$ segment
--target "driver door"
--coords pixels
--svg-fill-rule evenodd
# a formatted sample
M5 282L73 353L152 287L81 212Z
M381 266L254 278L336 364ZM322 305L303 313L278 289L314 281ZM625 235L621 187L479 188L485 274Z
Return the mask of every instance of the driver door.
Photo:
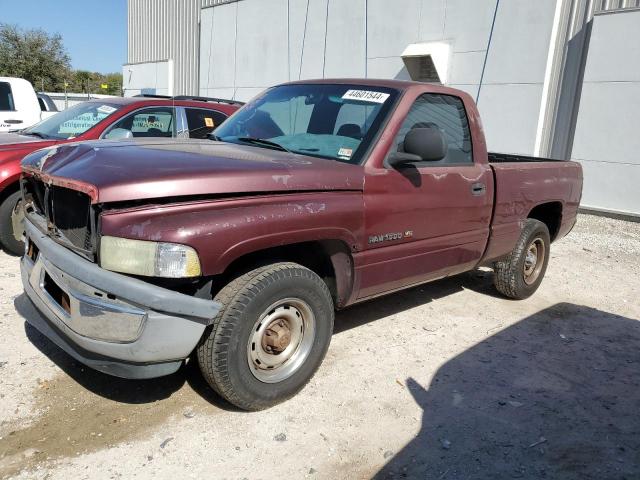
M429 93L418 96L406 117L394 141L393 148L402 151L405 134L412 128L438 128L448 144L448 154L441 160L415 163L396 169L386 166L367 171L364 195L366 208L365 215L366 246L360 260L361 281L359 300L412 285L462 272L472 268L482 257L488 235L492 208L493 182L489 165L474 162L470 128L463 101L455 96Z

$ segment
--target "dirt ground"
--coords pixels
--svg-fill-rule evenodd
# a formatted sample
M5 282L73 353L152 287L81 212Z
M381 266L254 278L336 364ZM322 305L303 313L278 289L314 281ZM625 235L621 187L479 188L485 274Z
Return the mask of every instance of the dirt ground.
M76 363L23 321L32 312L21 293L18 260L0 253L0 478L75 479L164 478L266 479L271 478L351 479L370 478L471 479L535 478L564 479L640 479L640 224L583 215L570 236L554 244L547 276L537 294L525 301L508 301L494 293L489 272L479 271L440 281L354 307L336 315L336 332L324 365L306 388L293 400L264 412L240 413L218 399L204 384L194 364L169 377L145 381L128 381L107 377Z

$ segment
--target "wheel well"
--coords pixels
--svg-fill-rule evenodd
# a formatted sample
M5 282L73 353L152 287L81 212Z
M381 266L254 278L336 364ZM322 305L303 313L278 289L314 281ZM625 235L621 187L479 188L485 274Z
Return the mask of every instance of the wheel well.
M340 240L324 240L292 244L270 248L250 253L235 260L226 268L223 274L214 279L212 290L213 295L234 278L258 267L276 262L289 261L297 263L311 270L323 279L330 291L336 305L341 305L346 301L345 294L345 288L349 288L341 278L337 278L335 265L342 266L340 262L345 254L349 255L348 247ZM351 270L346 277L352 279Z
M551 240L555 240L560 227L562 216L562 204L559 202L551 202L543 204L537 206L532 209L527 218L537 219L546 225L549 231Z
M20 190L20 187L19 180L8 185L0 191L0 203L2 203L7 197L16 192Z

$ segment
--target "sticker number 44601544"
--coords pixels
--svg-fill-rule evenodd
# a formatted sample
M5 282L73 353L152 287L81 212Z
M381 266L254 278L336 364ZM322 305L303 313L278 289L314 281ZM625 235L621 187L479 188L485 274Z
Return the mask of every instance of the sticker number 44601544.
M385 102L389 96L389 94L381 92L374 91L360 90L348 90L341 98L348 100L353 100L366 102L379 103L381 104Z

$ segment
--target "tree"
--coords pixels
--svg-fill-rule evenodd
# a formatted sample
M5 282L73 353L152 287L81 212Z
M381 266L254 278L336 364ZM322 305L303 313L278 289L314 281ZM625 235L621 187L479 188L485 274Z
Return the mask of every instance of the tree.
M71 92L114 95L121 95L122 78L122 74L118 73L112 73L104 74L82 70L76 70L70 74L67 80L68 86L67 91ZM103 89L101 85L105 85L108 87Z
M51 35L40 29L30 30L23 30L15 25L0 24L0 76L7 76L23 78L31 82L36 89L40 89L42 84L47 91L63 90L65 78L70 77L70 59L64 46L61 35L57 34Z
M71 86L70 90L74 92L78 92L85 93L91 92L91 84L94 80L94 76L92 72L82 70L78 70L73 73L71 82L69 82Z
M122 84L123 80L122 73L110 73L103 75L100 81L101 84L107 84L107 90L103 89L101 93L112 95L122 95Z

